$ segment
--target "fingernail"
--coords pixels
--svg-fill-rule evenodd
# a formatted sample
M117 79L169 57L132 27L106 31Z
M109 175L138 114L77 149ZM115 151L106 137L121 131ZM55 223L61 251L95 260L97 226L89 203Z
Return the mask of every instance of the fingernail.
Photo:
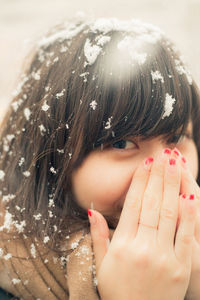
M149 157L145 159L147 160L144 161L145 168L148 169L149 169L154 160L153 157Z
M88 216L90 224L93 224L91 225L95 224L96 221L95 218L93 211L90 209L88 209Z
M189 196L189 200L194 200L195 198L194 194L192 194Z
M173 150L173 154L175 154L178 158L180 155L180 153L177 148L174 148Z
M171 158L170 160L169 158L169 165L173 166L176 165L176 159Z
M183 157L181 159L184 164L186 163L186 161L185 157L181 156Z
M184 199L186 199L186 194L182 194L181 197Z
M163 151L164 154L171 154L171 149L167 148L166 147Z

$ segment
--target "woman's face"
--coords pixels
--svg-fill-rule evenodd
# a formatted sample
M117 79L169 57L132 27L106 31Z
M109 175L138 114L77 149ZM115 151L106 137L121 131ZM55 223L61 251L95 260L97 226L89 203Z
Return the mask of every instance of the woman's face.
M72 179L74 194L79 205L85 209L91 208L91 205L97 210L103 214L108 216L112 216L118 219L120 215L131 180L138 165L147 157L151 156L155 159L161 154L164 148L175 148L174 144L168 144L159 137L157 137L150 140L140 141L133 138L122 140L103 150L99 149L92 152L87 156L80 167L73 172ZM176 145L176 147L186 159L189 168L194 178L197 178L198 170L198 159L196 146L192 138L185 136L183 136ZM192 127L189 123L186 134L192 135Z

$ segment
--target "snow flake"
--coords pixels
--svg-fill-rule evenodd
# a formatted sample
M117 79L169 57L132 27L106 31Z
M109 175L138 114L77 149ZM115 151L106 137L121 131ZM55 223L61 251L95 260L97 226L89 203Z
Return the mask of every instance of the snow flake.
M60 153L64 153L64 149L57 149L57 152Z
M5 194L2 198L2 202L8 202L16 197L16 195L10 194L6 195Z
M12 215L6 210L4 218L4 223L1 227L0 225L0 231L4 231L2 230L7 229L9 231L11 227L11 225L13 225Z
M111 127L111 122L113 117L111 116L109 119L108 117L108 121L106 123L105 129L110 129Z
M92 45L89 39L86 39L86 41L84 47L84 53L87 60L87 64L92 65L96 60L98 56L102 50L102 48L97 45Z
M76 249L78 247L79 243L80 242L76 241L71 243L71 247L72 249Z
M130 57L133 61L136 61L139 65L143 65L145 62L147 57L147 53L144 53L143 50L143 44L141 40L136 38L136 39L132 37L128 36L127 35L124 39L119 42L117 46L118 50L125 52L123 53L128 53Z
M25 162L25 158L23 157L21 157L18 164L19 166L23 166L21 165Z
M48 210L49 216L51 219L53 216L53 215L52 211Z
M171 112L172 114L173 108L173 104L175 103L176 99L172 97L172 96L167 93L166 94L164 109L164 113L162 117L163 120L166 117L170 116Z
M64 96L65 89L64 88L61 92L56 94L55 97L58 99L62 97L63 96Z
M53 199L49 199L48 207L55 207L54 200Z
M38 72L32 72L32 78L36 80L36 81L40 80L40 71L36 71Z
M102 35L98 36L95 40L97 41L97 45L102 47L111 40L111 37L109 36Z
M48 243L49 239L50 240L49 236L45 236L43 240L43 241L45 244Z
M50 89L50 87L48 86L47 87L46 85L45 90L47 93Z
M13 277L12 282L14 285L21 283L20 282L22 281L20 279L14 278Z
M85 24L80 24L79 26L75 26L73 25L66 29L61 30L47 37L43 37L39 42L38 44L40 47L45 46L47 46L53 43L57 40L60 42L71 39L77 35L80 31L82 31L85 26Z
M7 141L11 142L15 137L13 134L8 134L6 137Z
M24 220L19 223L15 222L14 224L18 232L18 233L22 233L24 230L25 225L26 227L26 221Z
M87 82L87 77L85 76L89 75L89 72L86 72L79 75L79 76L84 78L84 80L82 81Z
M41 135L45 135L44 134L46 131L46 129L43 124L42 124L38 126L40 130Z
M33 258L36 258L36 249L34 244L32 242L31 246L31 250L30 251Z
M154 83L159 80L163 83L164 83L164 79L160 72L157 70L158 71L153 72L155 71L151 71L151 74L153 82Z
M21 93L22 87L28 80L30 78L24 75L22 77L22 80L19 82L17 87L15 91L13 91L12 95L15 96L19 95L20 91Z
M60 53L62 53L66 52L68 48L65 46L63 44L60 50Z
M51 173L56 174L57 172L54 167L51 167L50 170Z
M3 250L4 249L0 248L0 259L3 255Z
M54 63L58 61L60 59L57 57L55 57L53 61Z
M0 180L3 181L5 176L5 172L2 170L0 170Z
M46 112L49 108L50 106L47 104L46 99L42 107L42 110Z
M94 111L96 109L97 103L94 99L90 104L90 106Z
M80 252L85 255L89 255L90 253L90 252L89 248L85 245L84 245L80 247Z
M33 215L34 219L37 220L41 220L42 215L39 213L37 215Z
M23 175L26 177L29 177L31 175L30 171L26 171L24 173L23 171Z
M11 103L12 106L15 112L17 111L19 107L23 102L23 100L21 99L17 100L19 101L15 101Z
M5 255L4 258L6 260L8 260L12 258L12 254L10 253L9 253Z
M29 108L25 108L24 110L24 114L26 118L26 120L29 120L30 118L31 112Z
M182 64L180 60L175 60L176 68L177 72L181 75L185 74L187 78L189 84L191 85L192 83L192 78L190 72L187 70L186 69Z

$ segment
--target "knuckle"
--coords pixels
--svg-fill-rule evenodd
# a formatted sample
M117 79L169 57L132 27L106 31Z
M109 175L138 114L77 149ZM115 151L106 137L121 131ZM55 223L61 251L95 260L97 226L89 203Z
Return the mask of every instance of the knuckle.
M164 207L161 209L160 216L161 218L170 220L174 220L176 218L176 214L174 210L173 212L173 210L169 208Z
M184 282L187 278L187 273L182 269L184 268L177 268L172 277L172 281L177 283L182 282Z
M146 247L139 247L135 252L134 250L134 255L132 260L133 260L135 266L136 266L140 268L145 268L152 264L152 255L150 253L148 248Z
M124 241L119 239L113 246L111 250L112 251L112 255L114 258L114 259L122 261L126 258L127 248L126 246L125 248L125 245Z
M180 238L181 242L186 245L190 245L191 244L193 240L193 236L189 234L182 234Z
M128 209L134 210L138 211L136 210L139 210L140 204L141 200L140 202L140 198L139 200L138 197L134 196L133 197L130 195L128 195L124 204L124 207Z
M165 176L165 185L170 185L170 187L177 187L178 184L179 186L180 182L180 176L170 176L168 173L168 176Z
M157 165L155 162L152 172L152 176L154 176L159 179L162 178L163 174L164 174L164 170L163 165L159 163Z
M150 191L146 190L144 194L144 198L143 200L145 207L145 209L150 210L154 209L156 210L158 209L158 205L159 201L158 196L154 194L154 196Z

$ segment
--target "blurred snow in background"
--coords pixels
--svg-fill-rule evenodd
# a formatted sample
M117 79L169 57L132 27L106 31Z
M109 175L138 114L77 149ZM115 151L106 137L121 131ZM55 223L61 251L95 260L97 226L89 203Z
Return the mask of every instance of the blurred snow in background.
M117 17L121 19L126 19L137 18L143 21L152 23L159 26L175 43L182 53L196 82L200 85L200 0L0 0L0 121L10 100L18 78L25 54L27 54L36 39L46 32L50 26L60 22L65 19L72 19L78 14L93 17Z

